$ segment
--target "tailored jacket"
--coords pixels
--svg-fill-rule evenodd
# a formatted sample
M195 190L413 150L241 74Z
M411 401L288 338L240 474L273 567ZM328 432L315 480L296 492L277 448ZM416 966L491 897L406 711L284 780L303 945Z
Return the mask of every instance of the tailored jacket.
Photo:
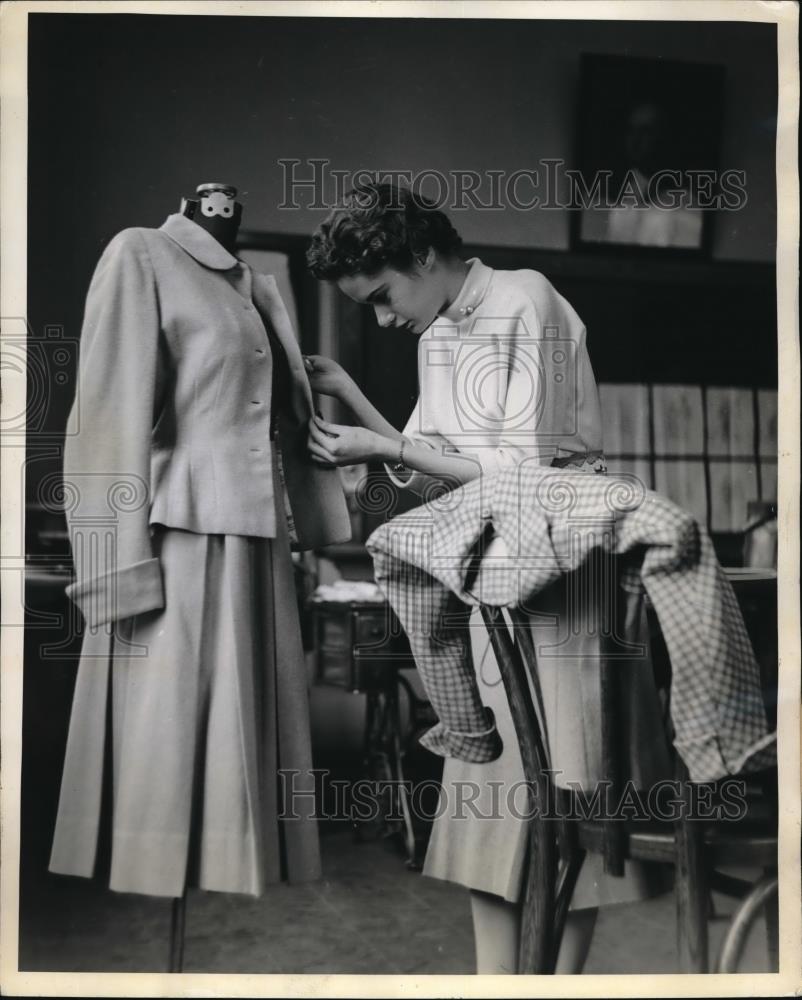
M116 235L100 258L88 292L81 340L78 387L69 424L78 430L65 441L64 474L65 503L77 578L67 591L91 627L165 606L161 570L150 543L153 524L202 533L275 538L277 516L290 516L299 545L308 549L350 538L350 522L337 471L314 465L307 451L308 424L313 410L312 395L295 335L273 277L256 273L224 249L209 233L183 215L173 214L160 229L131 228ZM280 369L289 372L288 404L275 417L279 440L271 439L273 349L285 352ZM274 497L274 462L277 457L286 496Z
M768 728L759 670L733 589L716 559L710 539L689 514L629 476L604 476L542 467L529 459L516 468L480 479L383 524L368 539L377 581L404 626L424 685L440 721L420 741L433 752L477 763L497 759L502 747L491 713L482 704L471 660L466 606L526 607L533 595L601 553L621 557L620 586L633 594L642 587L654 606L670 657L672 672L670 702L675 746L694 781L706 781L770 765L776 758L775 736ZM587 593L565 616L567 627L576 627L588 602ZM600 578L597 571L586 578L583 587L615 586L615 574ZM601 592L589 601L615 606L615 595Z

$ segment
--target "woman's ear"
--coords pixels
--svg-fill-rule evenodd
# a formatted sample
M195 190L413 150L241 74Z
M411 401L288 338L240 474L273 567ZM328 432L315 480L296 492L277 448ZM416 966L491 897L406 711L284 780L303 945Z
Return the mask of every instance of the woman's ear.
M425 251L420 251L415 253L414 257L417 264L421 269L430 270L433 264L434 264L435 254L434 248L430 247Z

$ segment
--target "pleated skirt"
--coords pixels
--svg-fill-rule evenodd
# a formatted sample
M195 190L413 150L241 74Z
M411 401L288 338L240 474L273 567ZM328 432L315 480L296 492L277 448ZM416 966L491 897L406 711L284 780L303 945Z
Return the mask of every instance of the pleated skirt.
M478 608L470 622L473 663L482 700L493 711L504 748L499 758L489 763L474 764L447 757L444 766L441 795L424 864L423 874L496 895L514 903L520 898L526 862L528 799L518 741L498 665ZM545 718L542 722L557 786L591 792L603 774L601 760L601 697L598 632L584 627L566 628L564 584L558 584L538 596L536 617L531 619L530 629L536 651ZM645 655L620 664L621 717L628 730L624 743L629 747L628 776L640 790L672 775L659 698L653 680L644 607L640 595L630 595L627 637L639 643ZM670 888L669 873L660 865L627 861L623 878L604 874L601 855L587 854L571 904L573 910L646 899Z
M267 884L282 880L305 881L320 877L320 856L315 814L307 681L296 602L292 561L285 519L279 515L277 539L201 534L155 526L152 540L163 569L166 607L86 632L76 684L50 866L54 873L107 878L112 890L170 897L180 896L188 885L207 890L260 895Z

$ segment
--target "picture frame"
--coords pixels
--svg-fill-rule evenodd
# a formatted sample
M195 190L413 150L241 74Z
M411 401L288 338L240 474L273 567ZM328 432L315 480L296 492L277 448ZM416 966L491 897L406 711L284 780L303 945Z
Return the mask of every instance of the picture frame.
M737 208L745 197L743 172L720 170L720 135L724 104L725 71L723 66L613 55L585 53L581 56L576 106L575 169L569 172L572 210L571 245L574 250L680 256L709 256L715 215L721 208Z

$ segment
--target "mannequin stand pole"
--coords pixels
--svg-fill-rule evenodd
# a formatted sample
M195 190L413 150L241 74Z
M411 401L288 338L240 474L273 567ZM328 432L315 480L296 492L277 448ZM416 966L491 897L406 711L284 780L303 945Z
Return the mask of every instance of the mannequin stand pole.
M170 956L169 973L179 973L183 971L185 929L186 907L186 891L181 897L172 899L171 910Z

